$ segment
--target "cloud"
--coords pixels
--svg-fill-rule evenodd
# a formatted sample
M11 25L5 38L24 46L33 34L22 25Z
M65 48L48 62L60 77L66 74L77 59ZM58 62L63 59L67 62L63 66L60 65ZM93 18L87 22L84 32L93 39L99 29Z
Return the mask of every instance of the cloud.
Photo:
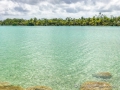
M78 11L76 9L72 8L68 8L67 7L66 12L71 13L77 13Z
M13 9L19 12L28 12L30 11L23 8L25 7L16 7Z
M80 18L82 16L86 17L90 17L94 15L99 13L100 12L107 14L107 15L112 14L117 16L120 15L120 13L118 13L120 10L120 4L119 0L109 0L109 3L108 0L0 0L0 7L1 5L0 12L0 16L3 18L9 18L13 17L18 18L25 18L27 17L28 19L33 17L42 18L63 18L67 17Z
M39 3L40 2L42 2L42 0L11 0L12 2L25 4L35 5Z

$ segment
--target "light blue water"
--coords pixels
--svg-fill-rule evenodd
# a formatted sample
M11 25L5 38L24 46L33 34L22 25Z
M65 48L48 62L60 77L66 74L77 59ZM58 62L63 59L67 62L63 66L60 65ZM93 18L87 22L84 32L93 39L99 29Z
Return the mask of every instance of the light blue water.
M7 26L1 26L0 29L0 81L7 81L11 83L16 85L20 85L24 87L34 86L38 85L42 85L49 86L53 88L53 90L79 90L81 84L86 81L104 81L91 76L93 74L97 72L109 72L114 76L109 80L106 81L113 85L115 89L115 90L119 90L120 88L120 27L64 27L26 27L18 26L14 27L10 26L6 27Z

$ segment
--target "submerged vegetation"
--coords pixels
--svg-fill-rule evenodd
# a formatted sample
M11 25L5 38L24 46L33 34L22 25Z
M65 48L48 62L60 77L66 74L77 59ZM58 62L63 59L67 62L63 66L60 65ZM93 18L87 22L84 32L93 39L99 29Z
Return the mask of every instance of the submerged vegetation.
M4 26L5 25L11 25L15 26L19 25L24 26L120 26L120 16L118 17L110 16L112 17L107 17L107 16L100 13L99 14L99 15L94 16L90 18L86 18L82 17L78 19L68 17L65 19L60 18L46 19L47 18L38 19L35 17L36 18L31 18L30 20L20 19L16 19L18 18L11 19L7 18L6 20L0 21L0 25Z
M80 86L74 88L80 88L76 90L113 90L113 88L112 84L111 84L106 80L111 78L108 77L112 77L111 73L107 72L100 72L96 74L97 78L104 78L100 80L102 81L87 81L83 82ZM53 90L51 87L47 86L40 86L42 85L37 86L33 86L25 88L24 86L24 88L20 86L16 86L9 84L11 83L5 82L0 82L0 90Z

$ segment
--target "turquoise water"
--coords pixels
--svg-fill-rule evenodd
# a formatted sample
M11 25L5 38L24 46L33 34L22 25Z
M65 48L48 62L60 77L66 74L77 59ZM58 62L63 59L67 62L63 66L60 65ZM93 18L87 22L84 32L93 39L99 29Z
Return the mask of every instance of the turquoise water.
M14 27L10 26L6 27L7 26L1 26L0 29L0 81L6 81L11 83L15 85L20 85L24 87L34 86L38 85L42 85L49 86L53 88L53 90L79 90L81 84L86 81L103 81L102 79L98 79L94 77L91 75L97 72L102 72L106 71L111 73L113 77L111 79L107 80L114 88L116 90L120 89L120 27L74 27L70 26L66 27L65 26L61 27L48 27L50 26L44 27L31 27L23 26L25 27L19 26Z

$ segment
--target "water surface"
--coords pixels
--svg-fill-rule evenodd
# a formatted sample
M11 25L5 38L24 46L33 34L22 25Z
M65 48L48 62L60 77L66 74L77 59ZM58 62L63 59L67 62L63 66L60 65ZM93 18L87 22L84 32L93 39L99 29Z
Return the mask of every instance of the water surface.
M1 26L0 29L0 81L7 81L15 85L20 85L24 87L34 86L38 85L42 85L49 86L53 88L53 90L79 90L81 84L86 81L104 81L91 76L95 73L98 72L109 72L114 76L110 79L106 81L110 83L116 88L114 89L120 89L120 36L120 27L75 27L69 26L71 27L65 26L61 27L45 26L47 27L42 26L38 27L16 26L17 27L9 26Z

